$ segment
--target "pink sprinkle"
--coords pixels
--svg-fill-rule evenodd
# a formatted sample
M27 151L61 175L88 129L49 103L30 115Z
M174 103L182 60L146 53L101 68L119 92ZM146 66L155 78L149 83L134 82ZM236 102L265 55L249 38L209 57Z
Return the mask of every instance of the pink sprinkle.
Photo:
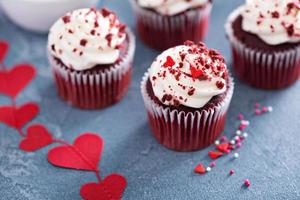
M241 143L240 142L236 144L236 147L239 148L241 147Z
M215 164L217 163L213 162L211 164L210 162L210 167L215 167L217 165Z
M268 108L267 107L263 107L262 110L263 114L264 113L268 112Z
M227 141L227 137L225 136L223 136L220 138L221 142L226 142Z
M232 151L228 149L224 151L224 153L228 154Z
M260 115L261 113L262 112L258 109L255 109L255 115Z
M236 139L236 142L238 143L242 142L241 141L240 137Z
M247 126L244 124L242 124L239 126L239 130L242 130L246 128Z
M238 117L239 120L243 120L244 118L243 114L239 114Z
M260 104L259 103L255 103L255 107L257 110L260 106Z
M236 172L232 169L231 169L229 174L232 175Z
M251 184L249 180L247 179L244 180L244 185L247 187L249 187Z

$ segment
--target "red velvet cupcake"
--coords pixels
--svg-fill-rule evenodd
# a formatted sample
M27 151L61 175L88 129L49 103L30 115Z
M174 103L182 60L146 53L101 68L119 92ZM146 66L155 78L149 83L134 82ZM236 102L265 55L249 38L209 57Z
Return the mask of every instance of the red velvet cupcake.
M141 39L148 45L153 48L160 50L164 50L171 47L182 44L187 40L191 40L195 42L198 42L203 40L207 33L211 9L212 5L211 0L135 0L130 0L137 19L137 30Z
M299 78L300 72L300 6L299 1L291 0L284 1L280 0L249 0L247 3L236 10L229 16L226 26L226 31L232 47L233 61L234 70L237 76L243 81L255 87L266 89L278 89L286 87L294 83Z
M114 13L105 9L100 10L92 9L80 9L72 12L68 13L57 21L50 30L48 41L48 52L50 64L53 70L59 95L66 101L74 106L85 109L89 109L104 108L117 102L124 96L128 89L131 80L133 56L135 49L135 38L129 29L119 21Z
M157 57L144 77L141 86L141 91L145 104L148 115L150 126L155 137L160 143L168 148L179 151L193 151L201 149L213 143L223 130L225 125L226 114L232 97L234 86L233 81L229 76L224 59L219 53L214 50L207 48L203 43L195 44L192 42L186 42L185 44L171 48L165 51Z

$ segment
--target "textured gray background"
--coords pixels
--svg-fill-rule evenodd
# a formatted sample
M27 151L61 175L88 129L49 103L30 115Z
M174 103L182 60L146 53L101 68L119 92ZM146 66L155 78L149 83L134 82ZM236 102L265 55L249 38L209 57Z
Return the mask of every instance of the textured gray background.
M28 88L18 97L18 103L30 101L37 101L41 107L41 115L34 121L44 123L56 136L71 142L80 133L88 131L99 133L105 140L105 148L100 166L103 177L113 172L122 173L128 179L128 186L124 194L124 199L184 199L300 199L300 163L299 126L300 82L285 90L272 92L253 89L236 80L236 89L230 110L225 133L231 134L237 126L235 116L241 112L249 113L252 109L255 101L274 106L274 113L254 119L250 114L251 125L249 131L249 137L239 151L241 157L233 162L228 156L217 161L217 167L210 173L203 176L195 175L192 170L198 162L208 163L207 150L191 153L178 153L168 150L156 143L149 130L139 87L142 75L150 65L155 56L159 53L146 47L137 38L137 49L135 59L135 66L133 81L128 93L122 102L108 109L97 111L84 111L72 108L58 98L45 54L46 35L40 35L25 31L12 24L4 15L0 13L0 37L9 41L13 46L5 63L9 66L24 61L28 61L34 64L38 71L38 76ZM35 153L24 153L18 150L19 137L16 131L0 124L0 199L46 200L51 199L80 199L79 192L80 186L88 182L97 181L93 173L57 168L50 165L46 159L47 148ZM243 1L239 0L216 0L213 10L209 35L206 41L209 46L220 50L226 56L230 68L230 52L223 27L226 16ZM121 19L134 29L134 17L127 1L123 0L106 0L103 4L111 8L117 12ZM249 178L252 184L250 188L246 190L241 187L244 178ZM236 169L236 174L231 177L226 176L231 168ZM6 97L0 96L0 103L4 104L9 102Z

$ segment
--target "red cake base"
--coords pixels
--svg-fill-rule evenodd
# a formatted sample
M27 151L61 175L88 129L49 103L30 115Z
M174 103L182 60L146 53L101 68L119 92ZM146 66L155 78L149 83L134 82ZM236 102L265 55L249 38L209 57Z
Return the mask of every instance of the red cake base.
M141 90L148 115L150 126L154 136L159 143L170 149L178 151L194 151L202 149L208 146L214 142L222 132L224 129L227 112L232 97L234 86L231 78L228 82L228 86L227 90L224 94L213 97L203 108L195 109L184 107L172 107L163 105L157 102L149 88L149 81L148 74L146 74L143 79L141 86Z
M59 96L72 105L84 109L95 109L104 108L109 106L120 101L127 91L131 82L132 68L130 67L119 79L108 82L107 80L105 86L100 84L94 84L97 82L101 83L103 81L100 79L92 83L88 81L84 85L84 77L82 76L76 78L76 81L72 81L71 75L66 79L58 72L54 71L55 78Z
M212 5L209 3L202 7L189 10L174 16L165 16L158 13L152 10L143 8L136 4L136 0L131 0L136 16L137 20L136 25L138 33L141 39L149 46L155 49L160 50L164 50L169 48L175 46L182 44L186 41L189 40L196 42L196 43L203 40L207 34L210 15Z

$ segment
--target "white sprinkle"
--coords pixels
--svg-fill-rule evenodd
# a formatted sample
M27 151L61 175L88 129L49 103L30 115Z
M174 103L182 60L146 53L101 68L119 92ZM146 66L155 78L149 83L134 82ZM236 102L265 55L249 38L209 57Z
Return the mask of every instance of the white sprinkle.
M243 137L246 138L248 137L248 133L244 132L246 133L243 133Z
M271 106L269 106L268 109L269 112L272 112L273 111L273 107Z
M236 136L237 134L238 136L242 134L242 131L241 130L237 130L236 132Z
M234 145L235 144L235 140L231 140L230 143L230 144Z
M218 141L217 139L215 142L215 145L219 145L220 143L219 139Z
M247 126L251 123L250 122L246 120L242 120L241 123L242 124Z
M238 153L234 153L234 158L238 158L239 156L239 154Z
M239 136L235 136L234 139L235 140L239 140L241 138Z
M211 170L211 167L207 167L206 170L208 172L212 171Z

